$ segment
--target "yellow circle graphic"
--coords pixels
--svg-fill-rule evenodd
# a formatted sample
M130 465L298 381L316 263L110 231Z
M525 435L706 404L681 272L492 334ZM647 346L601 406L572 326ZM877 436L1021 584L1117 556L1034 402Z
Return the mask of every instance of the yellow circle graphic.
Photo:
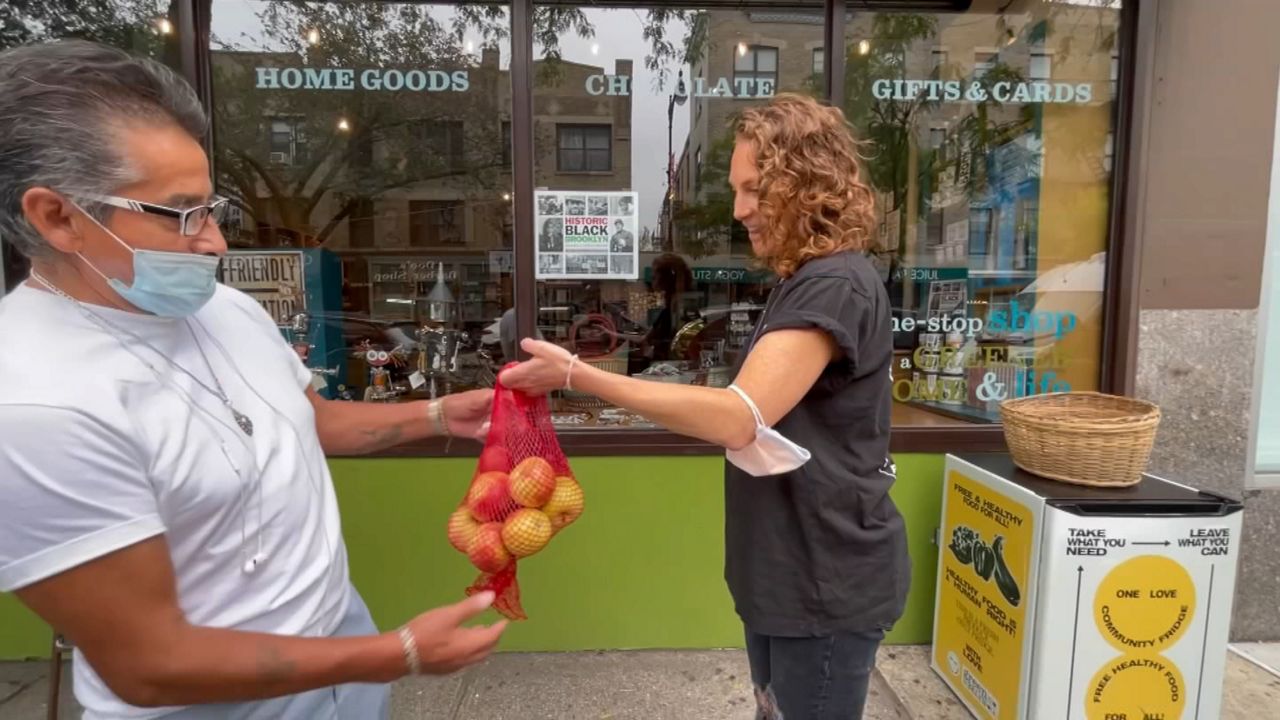
M1098 586L1094 601L1095 620L1100 632L1112 646L1124 653L1158 653L1174 645L1188 629L1195 611L1195 589L1191 576L1180 563L1163 556L1139 556L1126 561L1113 568Z
M1115 658L1097 672L1088 686L1085 702L1087 720L1174 720L1181 717L1186 700L1186 691L1181 673L1171 661L1159 655L1132 655Z

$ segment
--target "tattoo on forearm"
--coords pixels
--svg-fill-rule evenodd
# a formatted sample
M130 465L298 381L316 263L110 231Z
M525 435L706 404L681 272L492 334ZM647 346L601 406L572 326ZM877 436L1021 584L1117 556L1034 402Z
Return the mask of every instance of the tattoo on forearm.
M379 449L391 446L399 442L403 435L402 427L396 426L378 429L365 429L360 431L361 433L373 447L373 449Z
M260 676L263 681L269 683L280 683L291 679L295 674L297 669L296 662L283 656L279 648L269 644L265 644L260 648L258 667Z

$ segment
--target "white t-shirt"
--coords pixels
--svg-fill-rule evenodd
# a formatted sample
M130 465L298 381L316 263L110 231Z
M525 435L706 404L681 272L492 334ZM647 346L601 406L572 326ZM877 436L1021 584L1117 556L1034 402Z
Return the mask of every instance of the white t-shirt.
M69 300L24 285L0 301L0 581L0 592L12 591L161 533L170 547L180 607L193 625L305 636L332 634L348 607L349 576L334 490L317 433L313 409L304 391L312 378L260 305L244 294L225 286L189 321L87 306L94 313L151 345L100 327ZM91 718L151 718L174 709L140 709L120 702L78 652L74 656L76 696ZM172 364L177 364L216 390L209 365L236 408L253 420L254 436L245 436L222 401ZM260 549L267 556L251 575L243 567Z

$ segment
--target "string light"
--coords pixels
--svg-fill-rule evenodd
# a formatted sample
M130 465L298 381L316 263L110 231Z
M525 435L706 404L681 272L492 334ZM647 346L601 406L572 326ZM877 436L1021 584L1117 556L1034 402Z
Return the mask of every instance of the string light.
M743 42L739 42L737 48L739 56L744 56L747 54L748 46Z
M165 35L170 35L173 31L173 26L170 20L163 18L157 21L157 28L160 34Z
M337 127L339 131L346 132L350 131L351 127L350 122L345 118L341 118L338 122Z
M598 43L594 43L591 47L591 53L594 55L599 55L600 47Z
M858 51L860 55L865 55L869 54L871 47L870 42L865 39L859 41L858 46Z
M306 39L309 45L315 46L319 44L321 38L319 30L316 28L309 29L306 34Z

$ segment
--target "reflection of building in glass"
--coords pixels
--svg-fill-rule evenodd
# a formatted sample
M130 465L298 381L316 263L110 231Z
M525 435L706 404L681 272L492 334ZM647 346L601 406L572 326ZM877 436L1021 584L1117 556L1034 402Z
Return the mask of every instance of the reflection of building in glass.
M1114 10L1063 5L1036 16L874 16L857 19L847 30L845 109L860 135L871 141L866 165L880 200L880 263L889 281L897 321L909 321L897 335L899 349L911 355L913 397L924 405L991 420L992 403L975 392L990 371L1017 396L1063 369L1052 356L1061 340L1001 321L1031 309L1037 298L1024 292L1037 276L1064 262L1085 259L1105 248L1110 177L1103 160L1111 121L1110 54L1105 37L1116 21ZM947 327L920 325L949 318L967 318L967 332L947 334ZM936 356L950 353L954 362L937 368ZM979 367L971 359L979 357L1002 359ZM1073 382L1094 383L1086 368ZM1094 322L1085 335L1099 332Z
M240 210L227 239L236 247L323 247L344 257L344 308L384 320L420 320L426 316L426 301L441 263L458 301L458 319L465 323L488 322L511 304L511 280L491 277L488 251L512 249L510 80L495 48L478 54L441 57L435 67L356 68L346 76L308 65L304 58L291 53L213 51L214 90L217 96L219 190L235 198ZM537 64L542 77L554 78L539 85L534 133L539 185L568 189L624 189L630 187L630 96L580 97L588 77L606 74L605 68L562 62ZM630 74L630 62L620 60L613 74Z
M553 61L543 60L535 63L538 82L534 89L535 184L538 188L572 191L615 191L631 189L632 148L631 143L632 101L630 92L614 94L610 81L616 78L631 80L633 62L619 59L612 70L562 59ZM598 209L609 211L607 200L583 193L566 199L567 206L571 201L582 207L565 208L566 214L595 214Z
M822 76L813 74L814 50L823 48L822 12L709 10L700 14L695 22L706 24L706 37L684 87L687 96L680 112L687 113L690 131L684 143L676 145L669 192L663 203L659 225L671 250L690 259L699 301L706 307L725 307L744 301L758 307L769 274L752 267L750 244L742 227L733 220L733 196L727 181L733 146L732 122L743 109L765 102L778 92L820 93ZM727 314L721 324L728 325Z
M906 147L875 147L871 165L873 178L902 177L903 185L881 183L882 242L897 267L937 269L940 276L967 277L971 303L989 309L1004 306L1050 264L1080 254L1070 243L1050 245L1059 258L1041 257L1042 194L1050 193L1049 213L1062 211L1057 202L1074 193L1105 193L1110 174L1102 164L1110 119L1109 52L1098 52L1099 30L1114 23L1114 11L1074 6L1054 11L1052 18L936 15L933 27L911 39L901 54L876 34L882 27L874 18L854 23L849 37L871 38L869 53L850 52L848 77L871 81L871 117L889 117L906 129ZM903 283L894 293L905 313L927 313L930 279ZM886 81L923 80L946 84L913 92ZM1104 228L1094 228L1078 240L1102 249ZM874 124L858 128L876 140L884 136ZM847 96L846 107L858 107L862 100ZM1058 217L1065 228L1078 218ZM877 59L882 53L896 54L889 62ZM976 82L983 92L969 95Z
M750 250L744 233L734 224L727 177L732 148L732 122L744 108L764 102L778 92L820 93L822 85L821 73L815 74L813 68L814 51L823 49L822 12L713 10L703 13L708 33L701 61L693 66L688 87L691 96L687 103L690 125L688 140L678 152L670 202L663 205L663 227L671 220L673 249L686 254L746 257ZM720 212L694 214L687 212L693 206L712 207Z
M1109 39L1117 18L1114 9L1056 4L1034 15L855 13L845 29L844 111L865 146L865 171L878 199L879 228L875 258L889 286L898 320L963 317L981 321L980 330L965 341L1000 343L1001 357L1030 357L1058 341L991 321L1037 302L1023 293L1036 277L1062 263L1083 260L1105 249L1110 179L1109 150L1115 65ZM778 92L819 93L825 66L820 15L789 12L708 11L705 59L692 69L689 137L678 157L661 226L672 227L672 247L700 263L736 267L750 254L746 239L732 219L732 195L726 184L732 141L729 126L738 111L764 99L750 93L704 92L722 76L762 83ZM946 403L984 408L964 382L951 380ZM919 327L897 335L899 348L908 354L920 345Z

